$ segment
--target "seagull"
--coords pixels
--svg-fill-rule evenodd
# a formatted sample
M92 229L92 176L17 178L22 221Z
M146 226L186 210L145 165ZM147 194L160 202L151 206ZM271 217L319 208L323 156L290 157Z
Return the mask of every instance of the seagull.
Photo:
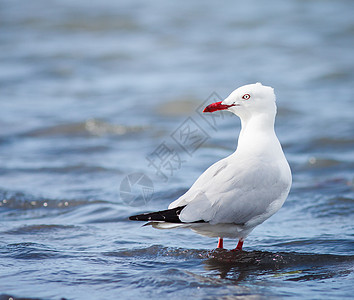
M239 239L235 250L241 250L245 239L257 225L262 223L274 214L281 208L289 193L292 181L292 177L290 168L274 130L276 111L276 99L273 88L258 83L241 86L233 91L225 100L208 105L202 112L209 113L222 110L228 111L238 116L241 120L241 128L236 151L227 157L211 165L195 182L188 191L170 204L167 210L141 214L129 217L130 220L147 221L147 224L159 229L188 228L199 234L210 237L219 238L217 248L223 248L223 238Z

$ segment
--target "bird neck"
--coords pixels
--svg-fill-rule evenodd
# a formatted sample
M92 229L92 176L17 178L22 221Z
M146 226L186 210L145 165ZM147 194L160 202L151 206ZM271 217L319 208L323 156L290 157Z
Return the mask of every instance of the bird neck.
M272 151L277 153L280 149L282 152L280 144L276 136L274 129L275 118L275 114L262 113L260 114L254 115L247 118L241 118L241 124L242 126L238 141L238 146L236 152L241 153L249 154L251 153L255 155L260 154L267 152L271 153Z
M251 135L257 133L263 133L269 134L269 132L274 132L275 114L263 113L261 113L256 115L250 116L246 116L241 118L241 126L242 124L241 134L246 132Z

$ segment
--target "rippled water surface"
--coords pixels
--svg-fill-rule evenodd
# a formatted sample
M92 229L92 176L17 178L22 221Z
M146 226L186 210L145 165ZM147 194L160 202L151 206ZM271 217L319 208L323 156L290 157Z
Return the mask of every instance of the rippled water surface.
M131 299L135 298L202 299L342 299L353 297L354 241L353 235L354 169L354 25L352 1L322 1L312 0L225 2L199 1L190 2L138 1L33 1L5 0L0 3L0 299L16 298L39 299ZM217 241L183 230L159 231L127 220L128 215L164 208L188 189L201 172L214 162L228 155L235 149L240 126L238 118L225 113L206 117L200 113L207 103L219 101L238 86L258 81L275 88L278 105L276 129L293 172L293 187L283 208L248 236L242 252L215 249ZM188 129L197 133L195 143L188 143L180 135ZM236 241L225 240L226 249L234 249Z

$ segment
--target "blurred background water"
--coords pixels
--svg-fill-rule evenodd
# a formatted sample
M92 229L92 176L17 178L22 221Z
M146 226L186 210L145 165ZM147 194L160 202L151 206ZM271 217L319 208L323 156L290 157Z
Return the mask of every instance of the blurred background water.
M43 1L0 0L0 298L69 299L145 298L250 299L281 298L330 299L352 298L353 293L354 111L354 36L353 1L302 0L238 1L112 1ZM215 117L200 115L203 105L225 97L238 86L258 81L275 88L278 105L276 129L293 171L293 186L287 202L277 214L256 229L245 242L244 252L213 251L217 240L202 237L188 231L158 231L127 220L128 215L164 208L185 191L209 165L234 151L240 126L236 117L221 113ZM197 143L192 144L180 139L181 130L193 129ZM157 161L161 154L170 157L167 161ZM236 241L227 241L226 248L233 248Z

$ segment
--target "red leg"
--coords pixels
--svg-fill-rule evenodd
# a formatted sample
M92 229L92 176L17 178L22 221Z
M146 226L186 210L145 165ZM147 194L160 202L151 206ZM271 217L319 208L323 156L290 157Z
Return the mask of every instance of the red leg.
M238 243L235 249L232 250L234 251L241 251L242 249L243 244L243 240L241 238L238 242Z
M218 243L217 248L223 249L223 238L219 238L219 239Z

